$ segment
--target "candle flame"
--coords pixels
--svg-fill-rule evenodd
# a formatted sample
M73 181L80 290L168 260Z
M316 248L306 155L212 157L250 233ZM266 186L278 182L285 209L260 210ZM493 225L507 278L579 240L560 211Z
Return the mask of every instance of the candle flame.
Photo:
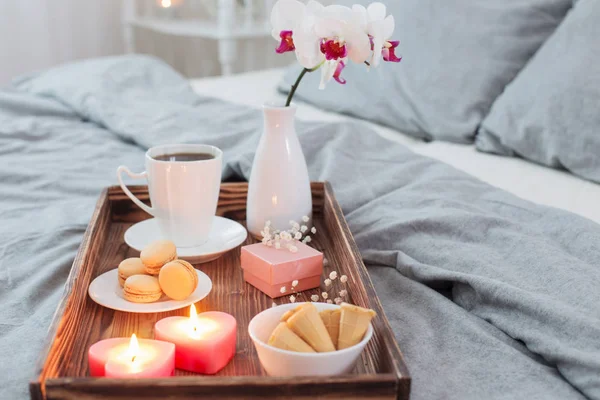
M131 357L131 362L134 362L136 357L139 351L139 344L137 338L135 334L132 334L128 350L128 358Z
M194 304L192 304L190 308L190 322L193 328L194 332L196 332L198 327L198 321L197 312Z
M171 0L161 0L161 5L163 8L167 8L171 7L172 3Z
M203 316L203 314L198 315L194 303L190 307L190 316L189 320L187 320L184 328L190 337L197 339L205 337L206 335L216 331L219 329L219 324L211 318Z

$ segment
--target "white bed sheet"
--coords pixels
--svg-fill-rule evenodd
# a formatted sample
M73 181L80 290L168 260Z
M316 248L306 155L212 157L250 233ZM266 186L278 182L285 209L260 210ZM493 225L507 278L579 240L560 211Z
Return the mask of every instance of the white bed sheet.
M583 216L600 224L600 185L589 182L562 171L555 170L515 158L501 157L478 152L474 147L438 141L427 143L412 138L392 129L368 122L363 122L372 128L382 137L409 147L415 152L447 163L484 181L535 203L561 208ZM283 73L283 69L272 69L263 71L241 74L227 77L210 77L191 81L192 86L198 93L257 107L266 101L284 98L277 92L276 87ZM297 115L299 119L311 121L332 121L350 120L354 118L320 110L310 105L299 103Z

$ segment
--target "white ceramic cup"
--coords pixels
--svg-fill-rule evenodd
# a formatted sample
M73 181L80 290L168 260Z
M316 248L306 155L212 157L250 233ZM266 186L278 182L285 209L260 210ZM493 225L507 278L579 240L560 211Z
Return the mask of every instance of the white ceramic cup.
M222 158L222 151L216 147L208 145L185 144L155 146L149 149L145 156L145 171L141 173L133 173L125 166L118 166L117 175L121 187L127 196L137 205L156 219L164 239L168 239L174 242L177 247L192 247L201 245L207 241L216 210L219 194L221 178ZM146 178L148 182L149 192L152 207L148 206L135 197L126 186L122 179L122 172L127 173L131 178L138 179ZM162 161L154 158L160 156L179 153L195 153L212 154L212 159L193 161Z

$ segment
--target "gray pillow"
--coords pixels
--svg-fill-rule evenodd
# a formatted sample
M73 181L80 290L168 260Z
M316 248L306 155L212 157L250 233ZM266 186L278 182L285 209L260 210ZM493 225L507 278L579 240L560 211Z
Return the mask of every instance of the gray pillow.
M530 62L497 100L480 128L476 142L477 148L482 151L506 155L517 155L551 167L566 169L586 179L600 182L600 2L596 0L579 0L573 10Z
M326 109L348 114L373 121L423 139L438 139L464 143L472 142L478 127L495 99L554 30L572 5L572 0L383 0L396 21L396 28L393 38L401 41L397 53L403 57L401 64L385 63L367 73L364 65L349 65L341 74L348 82L344 86L332 80L324 91L318 90L319 72L308 74L297 92L297 97ZM287 92L301 69L294 65L286 73L280 89ZM367 4L370 0L341 0L342 4L360 3Z

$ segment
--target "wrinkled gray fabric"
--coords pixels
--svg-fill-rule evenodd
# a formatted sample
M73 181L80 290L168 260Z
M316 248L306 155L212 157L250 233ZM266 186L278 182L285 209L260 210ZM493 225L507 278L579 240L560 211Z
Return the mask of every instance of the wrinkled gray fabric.
M383 0L397 23L393 39L400 40L398 53L404 57L400 64L382 62L381 66L367 73L365 65L349 64L341 75L348 82L343 86L332 80L325 90L317 90L321 72L310 73L304 79L297 92L298 97L325 109L348 114L382 124L419 138L443 140L462 143L472 143L478 127L496 98L556 28L572 5L571 0L512 0L508 1L488 0L456 0L450 1L428 0ZM300 67L294 65L286 73L279 89L287 92L299 73ZM354 3L370 4L371 0L344 0L335 3L350 5Z
M531 61L507 88L494 104L490 113L484 120L477 137L476 143L478 150L509 156L519 156L544 165L567 170L579 176L600 183L600 68L596 67L600 62L600 3L596 0L580 0L556 31L547 41Z
M411 399L553 399L600 399L600 249L600 225L561 210L535 205L492 187L445 164L414 154L404 147L381 138L359 123L327 124L299 123L297 127L312 179L331 181L365 260L413 377ZM146 146L169 142L203 142L221 147L225 152L224 179L247 178L262 125L261 111L193 94L186 81L161 62L146 57L132 56L91 61L67 66L18 81L13 92L0 92L0 302L0 398L13 400L27 397L26 386L76 251L101 189L116 182L115 169L120 163L141 171Z

